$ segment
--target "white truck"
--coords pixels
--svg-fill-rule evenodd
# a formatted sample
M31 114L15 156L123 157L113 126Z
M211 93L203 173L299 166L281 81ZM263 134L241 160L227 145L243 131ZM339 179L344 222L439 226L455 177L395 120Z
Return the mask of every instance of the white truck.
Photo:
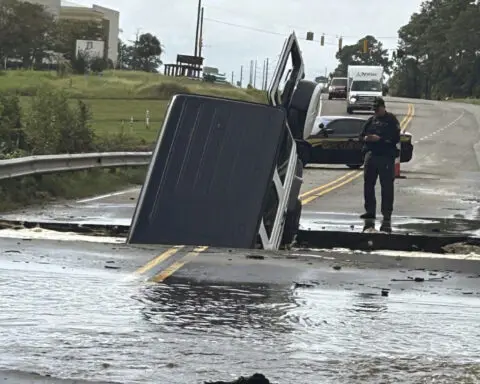
M352 65L348 66L347 97L347 113L352 114L356 111L372 111L375 98L383 96L383 80L384 70L382 66L373 66Z

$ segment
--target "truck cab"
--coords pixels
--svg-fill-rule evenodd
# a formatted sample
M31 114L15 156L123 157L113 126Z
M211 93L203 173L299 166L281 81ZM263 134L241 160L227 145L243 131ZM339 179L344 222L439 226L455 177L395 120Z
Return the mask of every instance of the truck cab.
M373 111L373 107L375 99L383 96L383 67L379 66L348 66L348 83L347 87L348 91L347 98L347 113L352 114L356 111Z

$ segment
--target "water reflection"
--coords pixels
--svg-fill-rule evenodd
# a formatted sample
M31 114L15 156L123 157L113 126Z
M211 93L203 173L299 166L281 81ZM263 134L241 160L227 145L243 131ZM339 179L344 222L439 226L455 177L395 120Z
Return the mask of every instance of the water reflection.
M352 296L352 311L356 313L366 313L370 314L378 312L384 312L387 310L387 306L388 300L377 293L360 292Z
M158 284L145 287L136 299L143 303L142 315L147 321L160 327L166 332L190 331L229 336L240 334L244 337L253 331L258 330L265 334L285 333L291 331L291 325L281 320L293 305L290 291L269 286L251 285L229 286L221 285L215 286L198 283L191 284Z

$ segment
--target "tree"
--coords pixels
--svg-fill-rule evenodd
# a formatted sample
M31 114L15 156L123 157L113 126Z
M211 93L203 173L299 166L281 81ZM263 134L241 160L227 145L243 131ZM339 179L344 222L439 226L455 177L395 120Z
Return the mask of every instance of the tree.
M135 41L133 49L133 53L135 60L136 68L146 72L157 72L158 67L162 64L160 57L163 51L162 45L157 37L149 33L145 33L140 36L137 41Z
M24 67L30 67L34 61L39 62L47 55L47 51L51 50L53 46L53 32L54 18L49 12L45 10L44 6L16 0L6 0L0 3L0 51L2 58L14 58L21 59Z
M118 69L127 70L132 70L134 66L134 47L126 44L121 40L119 40L118 45L118 56L117 67Z
M398 31L400 40L395 61L395 69L391 84L395 94L408 97L419 97L432 98L480 96L480 22L480 3L469 0L436 0L423 3L419 12L412 15L409 22Z
M390 60L388 54L388 50L384 49L382 43L372 36L369 35L360 40L356 44L344 46L335 56L339 60L339 64L335 70L330 76L347 77L347 69L349 65L363 65L382 66L386 74L390 74L392 62ZM365 38L368 43L368 53L363 52Z
M157 72L159 65L163 63L160 58L163 51L163 47L157 37L149 33L140 35L135 41L134 40L132 45L128 45L122 41L119 41L118 49L119 55L117 64L117 68L127 70L139 70L147 72Z

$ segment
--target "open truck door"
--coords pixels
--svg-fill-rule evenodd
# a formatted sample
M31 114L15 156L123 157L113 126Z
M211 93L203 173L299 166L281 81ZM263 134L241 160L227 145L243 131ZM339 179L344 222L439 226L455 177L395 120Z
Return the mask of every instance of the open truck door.
M170 102L152 157L146 178L136 208L127 240L129 244L198 245L217 247L277 249L282 245L289 245L293 240L298 229L301 207L298 197L302 180L302 164L299 160L296 144L288 123L288 110L295 90L300 80L304 75L303 62L296 37L293 33L285 42L268 94L269 105L198 95L175 95ZM293 65L284 85L280 87L289 59Z

